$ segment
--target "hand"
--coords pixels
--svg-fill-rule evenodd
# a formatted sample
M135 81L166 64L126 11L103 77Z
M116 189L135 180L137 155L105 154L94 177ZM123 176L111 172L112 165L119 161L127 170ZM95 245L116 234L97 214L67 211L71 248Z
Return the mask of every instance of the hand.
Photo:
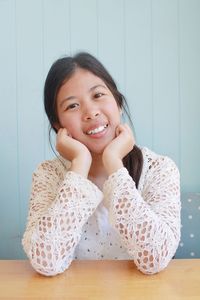
M114 172L118 170L119 168L123 167L123 164L122 159L132 150L135 143L135 140L132 132L130 128L127 124L120 124L116 129L116 138L112 140L110 144L105 148L102 156L102 160L105 167L109 175Z
M88 173L91 165L92 159L91 155L88 149L85 145L73 138L71 136L67 131L65 128L60 128L58 131L57 135L56 144L56 149L62 157L68 160L72 163L70 170L78 173L86 177L88 176Z

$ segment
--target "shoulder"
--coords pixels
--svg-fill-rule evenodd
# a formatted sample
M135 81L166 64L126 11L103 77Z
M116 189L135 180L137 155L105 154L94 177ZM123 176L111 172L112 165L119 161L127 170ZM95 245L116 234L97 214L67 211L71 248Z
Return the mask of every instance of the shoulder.
M145 181L151 179L149 178L155 179L155 176L161 176L163 173L165 177L166 175L179 177L179 171L177 166L175 162L169 157L165 155L158 154L146 147L142 147L141 149L143 156L143 168L141 178L141 184L143 185Z
M58 177L62 178L69 168L71 163L65 160L61 157L58 157L51 160L46 160L40 163L36 168L33 174L33 177L44 176L44 177L49 176L54 177Z
M141 148L142 154L143 154L144 166L146 166L149 170L158 168L167 167L172 167L176 169L178 169L175 162L169 157L165 155L158 154L146 147L142 147L144 148Z

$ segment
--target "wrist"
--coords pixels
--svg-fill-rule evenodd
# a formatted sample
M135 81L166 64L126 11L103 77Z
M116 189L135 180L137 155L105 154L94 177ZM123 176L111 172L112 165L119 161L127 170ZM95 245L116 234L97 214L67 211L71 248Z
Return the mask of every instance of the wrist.
M71 162L71 166L69 170L77 173L81 175L86 178L88 177L89 169L90 171L91 162L92 162L91 158L79 157L77 158L76 158Z
M117 158L112 158L112 160L108 161L104 161L103 164L104 162L104 166L108 174L109 175L110 175L118 170L123 167L123 163L121 159Z

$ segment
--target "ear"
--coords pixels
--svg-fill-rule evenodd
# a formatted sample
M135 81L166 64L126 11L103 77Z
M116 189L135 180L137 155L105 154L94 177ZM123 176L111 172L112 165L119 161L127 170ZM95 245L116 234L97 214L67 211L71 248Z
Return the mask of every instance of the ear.
M57 122L56 121L53 125L53 129L54 128L57 133L58 131L61 127L59 123Z

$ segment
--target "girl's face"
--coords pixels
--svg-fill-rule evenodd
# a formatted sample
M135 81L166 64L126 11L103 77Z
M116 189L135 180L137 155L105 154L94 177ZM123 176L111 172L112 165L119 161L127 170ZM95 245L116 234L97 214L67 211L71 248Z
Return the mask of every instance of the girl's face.
M99 154L103 152L104 148L115 138L116 134L115 135L116 128L120 123L120 109L117 104L115 99L111 92L105 84L103 80L86 70L78 68L69 80L60 87L57 96L57 109L59 124L56 125L57 129L61 127L66 129L71 136L82 143L93 153Z

